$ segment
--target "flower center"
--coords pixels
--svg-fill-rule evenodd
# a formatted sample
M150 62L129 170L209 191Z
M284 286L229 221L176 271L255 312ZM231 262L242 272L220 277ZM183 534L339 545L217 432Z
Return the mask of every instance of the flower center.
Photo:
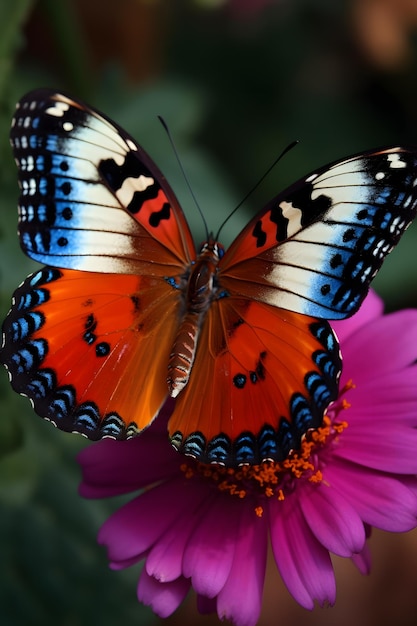
M284 460L279 462L267 461L257 465L243 465L237 468L229 468L218 465L208 465L189 459L180 466L186 478L198 476L211 482L222 492L242 499L250 495L257 496L258 501L267 498L274 497L281 501L294 490L299 479L314 484L322 482L323 478L322 470L324 453L337 443L340 435L349 424L345 421L339 419L339 415L342 410L349 408L349 403L341 397L344 392L353 387L350 381L340 393L339 398L324 417L322 425L316 429L309 430L304 436L299 450L294 451ZM260 518L263 513L263 506L255 506L255 512Z

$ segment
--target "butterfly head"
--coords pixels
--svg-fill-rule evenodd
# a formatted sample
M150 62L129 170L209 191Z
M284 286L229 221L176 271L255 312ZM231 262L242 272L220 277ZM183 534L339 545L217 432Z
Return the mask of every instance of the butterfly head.
M213 238L212 234L210 234L207 241L203 242L200 247L199 256L210 254L211 256L215 258L219 261L224 257L225 251L223 245L218 242Z

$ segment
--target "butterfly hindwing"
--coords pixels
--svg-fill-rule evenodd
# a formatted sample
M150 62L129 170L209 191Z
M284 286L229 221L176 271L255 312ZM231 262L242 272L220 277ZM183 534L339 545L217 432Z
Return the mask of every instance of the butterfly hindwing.
M3 325L2 359L8 370L13 388L18 392L30 398L37 413L64 430L79 432L94 440L108 435L120 440L137 434L154 419L167 395L166 376L168 356L166 348L173 340L176 330L179 300L172 300L172 289L165 281L130 275L107 275L45 267L26 279L14 294L12 308Z
M19 235L23 250L33 259L52 266L101 272L163 275L181 267L195 256L194 246L188 225L174 194L154 163L129 135L101 114L77 100L47 89L30 92L20 101L12 124L11 143L18 167L21 192L19 203Z
M306 177L278 196L248 224L229 249L220 264L222 284L229 292L304 314L331 319L343 319L357 311L367 292L370 283L387 255L397 243L415 215L417 207L417 156L415 151L404 148L388 148L355 156L326 167Z
M205 462L232 465L244 463L256 464L268 459L278 461L284 459L290 451L299 447L302 436L309 429L321 425L324 411L332 400L336 400L341 366L341 361L337 339L326 321L272 307L265 304L232 297L226 297L215 302L208 313L199 340L199 345L190 381L178 398L174 412L169 422L169 432L174 445L182 452Z

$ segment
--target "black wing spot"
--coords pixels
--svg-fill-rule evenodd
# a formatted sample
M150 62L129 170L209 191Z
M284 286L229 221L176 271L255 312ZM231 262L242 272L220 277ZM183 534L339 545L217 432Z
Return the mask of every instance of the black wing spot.
M150 226L157 228L162 220L169 220L171 212L171 207L169 203L165 202L162 207L161 211L155 211L151 214L149 218L149 222Z
M334 269L335 269L341 265L342 263L343 265L343 259L340 253L337 253L333 255L330 261L330 266Z
M97 358L98 357L103 357L108 355L110 351L110 344L107 342L101 342L97 344L95 349Z
M65 207L62 211L62 215L63 219L67 221L71 220L73 216L73 212L71 208L69 207Z
M72 186L70 182L64 182L61 186L61 190L64 195L68 195L70 194L72 190Z
M343 242L348 242L355 238L355 229L353 228L348 228L343 234Z
M256 239L256 247L259 248L264 246L266 242L267 238L267 237L266 233L262 230L262 221L258 220L252 232L252 236Z
M233 380L233 384L239 389L243 389L245 387L247 379L245 374L239 373L234 376Z

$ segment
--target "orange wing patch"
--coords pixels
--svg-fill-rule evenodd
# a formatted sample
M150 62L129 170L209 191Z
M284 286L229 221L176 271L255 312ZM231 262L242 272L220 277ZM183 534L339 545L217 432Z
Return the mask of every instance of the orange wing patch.
M177 325L178 304L172 288L163 280L143 276L94 274L85 272L45 268L36 274L28 278L16 292L14 306L5 323L4 332L4 351L11 353L7 363L14 389L31 399L37 412L64 430L80 432L92 439L108 436L124 438L134 435L150 424L167 396L166 375L169 351Z
M327 405L337 397L337 382L341 367L338 343L328 323L322 320L233 297L226 297L212 304L203 328L190 381L179 397L169 424L169 432L174 446L184 453L195 457L204 462L226 464L259 463L265 460L283 460L292 449L299 447L302 435L309 429L320 425Z

